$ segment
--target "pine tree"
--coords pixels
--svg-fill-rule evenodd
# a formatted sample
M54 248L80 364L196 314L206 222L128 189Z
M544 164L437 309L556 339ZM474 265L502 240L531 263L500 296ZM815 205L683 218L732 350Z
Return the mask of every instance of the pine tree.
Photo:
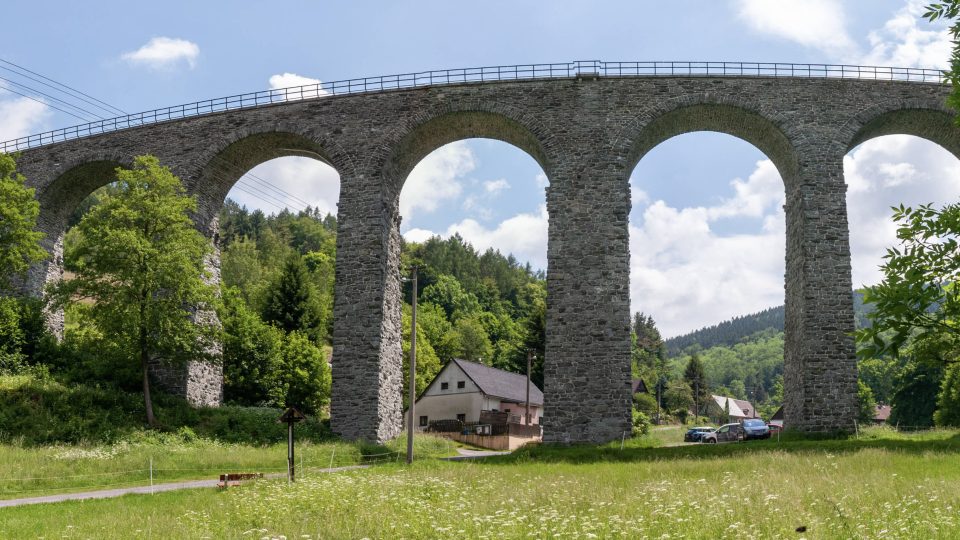
M693 391L697 409L696 413L698 416L705 406L710 395L705 372L704 367L698 354L691 355L684 372L684 379Z
M262 316L264 321L272 324L288 333L295 331L301 331L315 339L320 319L319 307L315 299L314 291L310 283L307 269L300 255L295 253L288 257L279 277L271 287L268 292Z

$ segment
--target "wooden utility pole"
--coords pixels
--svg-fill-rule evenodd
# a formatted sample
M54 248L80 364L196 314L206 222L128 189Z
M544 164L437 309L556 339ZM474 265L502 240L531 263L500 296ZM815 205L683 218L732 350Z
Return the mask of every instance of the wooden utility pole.
M407 449L407 463L411 464L413 460L414 426L415 418L416 382L416 367L417 315L418 279L418 267L413 265L412 272L412 318L410 358L409 375L409 415Z
M530 401L529 403L530 396L531 374L531 367L533 354L533 350L528 350L527 361L527 370L526 399L525 423L529 426L531 424L530 409Z

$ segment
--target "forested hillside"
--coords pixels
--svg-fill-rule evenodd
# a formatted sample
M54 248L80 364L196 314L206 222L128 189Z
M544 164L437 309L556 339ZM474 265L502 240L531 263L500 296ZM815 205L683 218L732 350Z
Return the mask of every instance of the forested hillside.
M256 381L270 372L268 359L257 359L270 345L277 328L287 332L298 331L329 352L332 324L336 243L336 218L308 209L295 215L287 210L268 216L257 210L251 212L228 199L220 214L220 240L224 294L225 329L226 395L232 399L248 399L251 393L269 400L267 388L255 389ZM532 379L542 386L542 355L544 338L545 284L543 276L510 256L504 256L493 249L480 253L456 234L447 240L434 237L423 243L403 243L401 271L406 278L415 264L419 271L417 390L421 392L446 361L455 357L475 361L516 372L525 370L528 350L537 354ZM403 346L405 363L409 347L411 282L403 282Z
M666 354L670 357L681 355L693 346L705 349L717 346L732 346L742 342L750 336L764 330L771 329L782 332L784 328L784 306L781 305L755 313L736 317L732 319L679 336L665 340ZM859 328L870 323L866 316L869 311L864 305L862 291L854 291L853 296L855 319L855 324Z

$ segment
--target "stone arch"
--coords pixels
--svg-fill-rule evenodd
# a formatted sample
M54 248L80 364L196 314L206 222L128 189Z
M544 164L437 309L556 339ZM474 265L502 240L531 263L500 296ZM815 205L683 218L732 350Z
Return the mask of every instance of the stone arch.
M200 230L215 234L215 230L210 230L219 211L229 191L243 175L258 165L276 158L294 156L309 157L331 166L341 175L354 168L351 157L334 141L319 138L309 131L296 126L277 125L261 130L242 130L232 133L198 155L199 172L188 189L198 200L198 210L195 221Z
M750 106L735 99L706 94L684 95L641 112L615 141L617 154L626 156L626 173L628 177L642 158L654 147L671 138L682 134L700 131L709 131L727 134L741 139L753 145L773 161L785 183L794 177L798 168L798 161L794 148L795 136L783 117L778 113Z
M841 134L846 144L846 152L871 139L881 136L899 134L916 136L932 142L942 147L960 159L960 129L956 124L956 113L946 108L944 102L912 99L886 101L863 110L848 120L841 129Z
M389 134L387 148L382 152L371 157L384 172L384 178L392 180L392 185L384 186L390 190L394 200L398 200L404 182L416 164L436 149L455 141L472 138L488 138L508 143L520 149L532 157L549 177L552 158L559 150L548 129L530 114L492 101L488 100L444 105L431 110L422 111L403 122Z
M62 167L63 172L55 177L47 184L37 189L37 198L41 205L40 218L40 227L48 234L63 234L69 217L84 199L97 189L115 180L117 168L130 167L133 156L107 153L99 153L75 160Z

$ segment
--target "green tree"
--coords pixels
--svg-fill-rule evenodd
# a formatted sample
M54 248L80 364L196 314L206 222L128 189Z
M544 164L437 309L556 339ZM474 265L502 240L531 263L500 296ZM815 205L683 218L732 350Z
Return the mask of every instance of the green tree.
M316 342L320 342L318 333L321 329L321 308L309 279L308 271L300 255L295 253L288 257L281 273L268 290L262 316L264 321L274 325L286 332L301 331L313 338Z
M35 189L25 187L25 178L16 171L16 162L10 154L0 154L0 289L8 290L11 285L10 278L14 276L22 276L31 264L47 257L47 253L39 244L44 234L35 230L37 219L39 215L39 203L34 197Z
M434 283L424 288L421 295L421 300L440 306L445 312L449 320L454 321L462 317L471 315L479 310L479 302L474 295L464 290L459 281L451 275L440 275Z
M957 246L960 233L960 204L952 204L938 210L927 204L914 208L901 205L894 209L893 219L898 224L897 235L901 246L888 249L881 267L884 277L880 284L865 290L864 301L873 305L875 310L867 315L872 324L857 331L856 337L861 346L859 352L864 357L899 356L902 349L909 343L913 352L926 359L942 362L955 357L960 350L960 251Z
M940 390L944 369L942 365L919 361L911 360L898 377L897 388L893 396L891 414L889 420L890 424L908 427L931 427L933 423L933 417L936 407L936 396Z
M230 288L223 291L223 308L219 314L223 329L224 397L226 401L243 405L281 405L286 393L280 382L282 362L280 353L285 336L282 330L263 322L255 312L249 309L241 297L238 289Z
M263 271L259 259L259 255L256 241L243 237L232 242L221 253L221 272L222 282L229 287L236 287L248 303L252 302L263 279Z
M937 426L950 427L960 427L960 363L954 363L947 368L945 376L942 381L939 394L937 398L937 409L934 415L934 419Z
M456 322L453 331L458 344L458 356L463 359L474 362L480 362L490 365L492 361L493 351L492 346L483 325L476 318L462 318Z
M416 395L420 395L439 372L443 364L433 348L430 337L421 324L421 313L418 304L416 386ZM402 322L403 386L404 387L403 398L404 407L409 405L409 371L411 328L412 324L411 309L410 305L404 304L402 314Z
M940 2L928 4L924 17L933 22L941 19L953 21L949 28L952 39L952 51L949 70L945 74L952 87L951 93L947 100L948 106L960 111L960 0L944 0Z
M860 424L864 424L868 425L872 423L876 413L876 403L872 391L869 386L865 384L862 380L858 380L858 415L857 420Z
M281 404L285 407L296 407L306 413L318 413L329 403L331 387L331 371L326 352L314 343L305 333L294 331L287 335L282 344L280 354L280 372L278 377L283 394L283 400Z
M694 406L699 408L695 412L698 416L704 410L710 398L710 393L708 384L702 361L697 353L693 353L690 357L684 372L683 379L693 392Z
M693 393L688 384L682 380L676 380L669 383L663 395L664 407L672 414L676 416L683 422L685 422L689 410L694 407L694 402Z
M148 366L152 359L168 362L181 362L189 359L208 358L216 332L212 325L194 323L192 308L211 309L216 299L213 287L206 283L203 262L210 248L209 243L194 227L189 215L196 210L196 200L186 195L180 180L151 156L135 157L132 170L117 169L117 192L103 196L99 204L89 210L78 224L81 236L76 247L77 268L75 279L60 282L52 290L54 305L60 307L80 299L92 300L91 319L107 338L117 343L131 361L140 361L147 422L151 425L155 424L150 388Z
M633 395L633 406L635 410L642 412L652 418L656 414L657 406L656 398L652 394L640 392Z

